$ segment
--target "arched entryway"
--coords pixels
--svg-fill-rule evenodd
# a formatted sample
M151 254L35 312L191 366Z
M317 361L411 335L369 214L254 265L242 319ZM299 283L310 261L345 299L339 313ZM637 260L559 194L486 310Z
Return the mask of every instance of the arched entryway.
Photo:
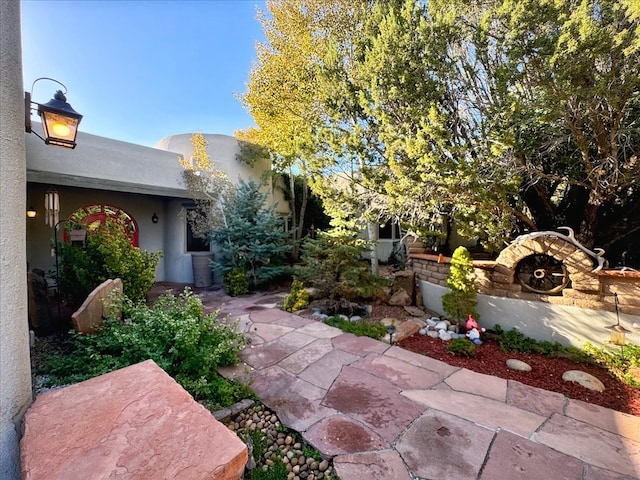
M75 211L68 217L67 221L80 227L89 232L94 231L109 221L113 222L121 226L125 232L127 232L131 240L132 245L138 247L138 236L139 232L137 223L133 217L121 208L112 205L102 204L92 204L80 208ZM64 241L67 242L71 241L71 235L69 230L65 228L64 233Z

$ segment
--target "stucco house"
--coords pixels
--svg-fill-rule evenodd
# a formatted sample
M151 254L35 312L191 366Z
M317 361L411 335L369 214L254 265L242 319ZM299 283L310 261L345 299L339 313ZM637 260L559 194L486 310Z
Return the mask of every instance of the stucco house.
M165 137L151 148L80 132L77 138L77 146L74 150L49 147L34 135L26 134L27 204L36 211L36 216L27 220L27 261L29 268L39 268L52 275L55 271L54 238L61 242L65 237L64 222L77 212L82 212L93 220L115 215L127 218L134 233L134 240L140 248L150 251L162 251L163 255L156 270L156 281L193 283L192 253L210 249L208 245L193 237L181 211L193 205L182 181L182 169L178 158L189 158L192 151L191 134L182 134ZM271 166L269 160L260 160L250 166L237 158L241 146L236 139L227 135L205 134L210 157L231 181L254 179L260 182ZM45 193L53 189L57 191L59 200L58 229L45 224ZM267 185L271 201L277 202L279 214L287 215L289 209L280 191Z

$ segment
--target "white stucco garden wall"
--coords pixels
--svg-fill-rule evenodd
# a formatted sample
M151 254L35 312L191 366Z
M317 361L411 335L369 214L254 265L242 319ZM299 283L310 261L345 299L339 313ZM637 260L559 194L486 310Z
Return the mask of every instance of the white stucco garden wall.
M20 479L19 446L21 419L32 400L27 312L26 258L25 245L25 176L26 168L24 134L24 93L22 79L20 23L20 0L1 0L0 5L0 106L0 208L0 478L8 480Z
M580 348L587 342L600 346L609 340L609 333L605 327L616 323L616 313L599 310L594 310L500 297L478 294L478 302L479 324L485 328L491 328L497 323L506 331L515 328L528 337L538 340L556 341L566 346L570 345ZM449 289L423 280L418 281L425 307L441 315L447 316L442 307L442 297ZM638 321L638 317L620 313L620 321L628 325ZM636 329L626 337L630 343L640 344L640 332Z

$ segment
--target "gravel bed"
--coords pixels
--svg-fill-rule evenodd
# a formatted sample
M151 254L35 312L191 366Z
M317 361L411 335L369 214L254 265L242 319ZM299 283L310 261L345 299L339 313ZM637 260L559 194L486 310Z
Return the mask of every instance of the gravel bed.
M289 430L283 427L276 415L262 404L257 404L223 422L229 429L236 432L240 438L249 445L250 457L246 468L260 468L266 471L279 459L284 463L288 471L287 480L328 480L336 478L331 460L321 458L315 449L306 444L295 431ZM256 451L261 447L251 440L257 431L261 432L260 438L264 439L264 452Z

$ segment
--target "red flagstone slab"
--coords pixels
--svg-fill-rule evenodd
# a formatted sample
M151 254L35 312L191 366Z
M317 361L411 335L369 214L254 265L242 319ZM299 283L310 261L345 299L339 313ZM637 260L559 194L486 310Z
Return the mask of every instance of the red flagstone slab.
M562 480L577 480L582 479L583 471L583 464L574 458L555 451L550 448L506 431L501 431L497 435L491 447L488 459L482 473L482 478L491 479L502 479L535 480L545 479Z
M366 479L385 480L411 480L411 477L407 471L407 469L399 455L394 450L385 450L387 451L349 454L337 456L333 459L335 470L341 480L362 480Z
M520 382L509 380L507 383L507 396L506 400L507 404L544 416L549 416L553 413L562 413L568 400L562 394L545 390L520 383Z
M404 396L431 408L452 414L495 430L502 428L528 438L542 425L547 418L530 412L513 407L501 402L478 395L450 390L440 389L432 390L408 390L401 392Z
M467 369L460 369L444 381L455 390L463 392L470 392L503 402L506 400L507 384L507 380L500 378L471 371Z
M344 333L339 329L326 324L322 322L315 321L306 325L303 327L298 329L299 333L304 333L319 338L331 338L338 337Z
M615 434L623 436L633 441L640 442L640 417L620 412L596 405L577 400L570 399L568 403L565 414L568 416Z
M461 369L459 367L451 366L444 362L413 352L394 346L385 351L384 355L401 360L405 362L440 374L446 377Z
M307 345L302 349L294 353L281 361L278 365L292 373L296 374L301 372L309 366L334 350L330 339L319 339Z
M577 458L589 464L633 477L640 478L640 442L636 442L574 419L554 414L536 435L535 440L563 453Z
M331 407L367 425L388 442L392 442L423 410L421 406L406 398L401 395L398 388L387 382L361 370L347 366L343 370L325 397L324 405Z
M365 356L370 353L383 353L390 347L388 345L376 340L363 336L359 337L352 334L343 334L333 338L333 344L335 348L351 353L362 356Z
M279 367L275 366L252 373L252 382L251 387L262 402L275 411L281 422L286 426L303 433L312 425L324 418L335 414L336 410L320 405L327 391L300 379Z
M277 339L293 331L293 328L280 325L265 323L260 323L254 322L250 327L250 331L252 336L258 336L264 340L265 342L269 342Z
M473 423L445 413L429 411L413 423L397 442L396 448L414 475L422 478L435 479L476 480L486 457L494 432ZM517 477L486 477L490 478L519 478Z
M247 450L245 444L198 403L156 364L151 360L38 396L25 417L21 449L22 479L27 480L56 480L123 479L127 480L170 479L198 480L203 479L235 480L241 478L247 458Z
M335 415L322 420L310 428L306 433L305 438L309 442L325 456L333 456L341 454L381 450L389 447L383 439L369 428L343 415Z
M260 323L272 323L296 328L312 322L312 321L290 313L277 309L268 309L252 312L250 314L250 318L253 322Z
M255 346L252 345L240 352L240 358L252 367L257 369L272 366L315 340L315 338L307 335L300 334L294 331L272 341Z
M298 377L315 385L326 390L330 388L336 378L341 372L344 366L356 362L361 357L339 350L334 350L323 357L311 365L298 375Z
M639 477L633 477L626 475L620 474L592 466L587 466L587 472L585 476L584 475L584 480L638 480Z
M371 354L353 365L355 368L359 368L378 377L386 380L401 389L412 388L428 388L441 382L444 378L442 375L404 362L394 358L382 355L375 354Z

